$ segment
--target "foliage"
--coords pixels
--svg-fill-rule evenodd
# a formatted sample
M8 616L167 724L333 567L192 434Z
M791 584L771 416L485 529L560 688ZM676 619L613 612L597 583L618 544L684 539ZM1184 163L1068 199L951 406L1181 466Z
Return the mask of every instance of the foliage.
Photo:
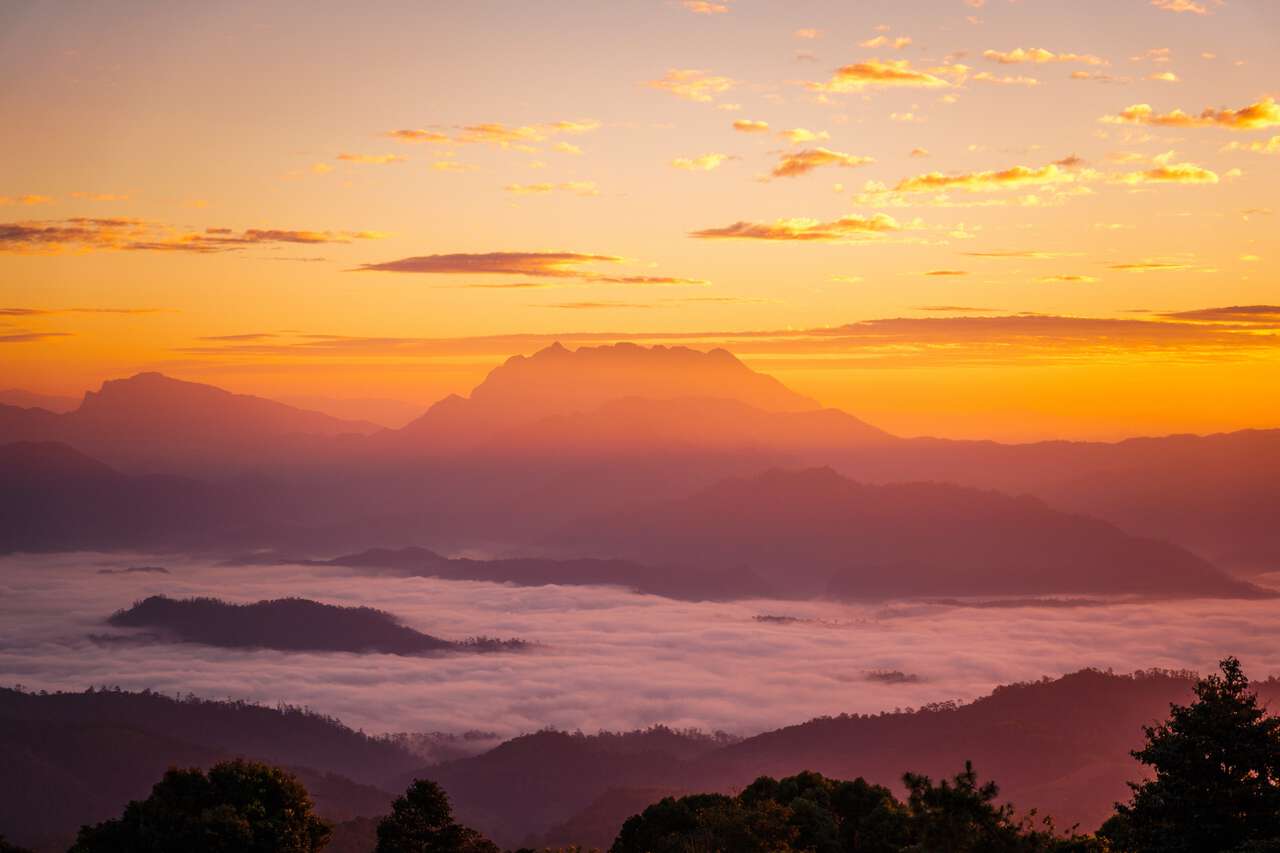
M377 827L377 842L376 853L498 853L498 848L479 833L454 821L448 797L440 786L431 781L415 780L404 794L394 801L391 814L382 820Z
M627 820L610 853L698 853L716 851L740 853L776 853L783 851L814 853L960 853L983 851L1018 853L1085 853L1104 850L1092 839L1059 837L1048 822L1041 829L1014 820L1012 806L994 804L999 791L992 782L981 786L969 764L956 778L934 785L929 778L908 773L904 780L910 794L906 804L897 800L889 789L858 779L852 781L832 780L811 771L778 780L761 776L735 798L712 793L666 799Z
M292 853L310 853L321 849L330 837L330 827L314 815L307 791L293 776L278 768L255 762L236 760L217 764L206 773L196 769L170 769L156 785L146 800L129 802L121 818L82 828L70 853Z
M1169 719L1157 726L1144 727L1147 745L1131 754L1156 771L1153 780L1134 785L1131 803L1117 805L1117 815L1106 823L1101 832L1117 849L1139 853L1196 853L1280 851L1280 718L1267 716L1234 656L1220 662L1221 673L1201 679L1195 687L1196 699L1189 706L1172 705Z

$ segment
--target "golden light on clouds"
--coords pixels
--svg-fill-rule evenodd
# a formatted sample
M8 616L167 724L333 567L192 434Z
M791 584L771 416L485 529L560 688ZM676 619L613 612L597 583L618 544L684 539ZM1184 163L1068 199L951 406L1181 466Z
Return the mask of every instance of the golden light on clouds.
M1280 403L1214 391L1221 410L1207 415L1183 389L1244 388L1280 371L1280 333L1264 312L1218 308L1274 305L1280 254L1272 251L1280 191L1280 61L1274 22L1242 0L1138 0L1125 4L920 0L871 17L861 3L791 4L713 0L595 3L568 0L553 20L536 4L508 4L499 30L481 4L397 4L360 18L314 3L301 27L279 6L230 0L196 29L155 14L144 28L100 5L26 4L0 57L0 98L9 121L0 149L0 304L26 313L0 313L0 386L76 396L105 379L151 369L268 396L375 396L424 404L468 389L501 358L555 341L627 340L729 347L822 401L925 430L954 428L919 414L960 388L1009 402L981 425L991 434L1039 430L1046 436L1152 428L1277 426ZM1144 417L1121 418L1106 399L1070 412L1047 389L1161 386L1164 395ZM919 307L988 306L970 323L933 309L917 324ZM97 306L164 308L166 313L42 313Z

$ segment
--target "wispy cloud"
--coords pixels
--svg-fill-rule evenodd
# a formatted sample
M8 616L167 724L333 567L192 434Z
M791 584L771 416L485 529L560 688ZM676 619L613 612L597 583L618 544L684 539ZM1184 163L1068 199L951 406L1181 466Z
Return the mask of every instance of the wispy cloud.
M425 255L360 266L356 271L371 271L447 275L504 275L573 280L596 283L651 285L705 285L706 280L649 275L626 275L603 273L589 269L591 265L624 263L625 259L619 256L568 252L487 252Z
M715 97L732 89L736 83L732 78L712 74L704 69L677 69L668 70L662 78L647 81L645 85L651 88L666 92L681 98L697 102L712 102Z
M348 153L344 152L337 155L336 159L340 161L359 164L385 165L389 164L405 162L405 157L394 154L384 154L376 155L368 154Z
M1202 127L1216 127L1243 131L1280 126L1280 107L1273 97L1267 97L1239 109L1221 109L1207 108L1197 115L1190 114L1178 109L1165 113L1156 113L1149 104L1138 104L1129 106L1116 115L1103 116L1103 123L1185 128Z
M874 87L905 87L944 88L953 85L940 74L956 71L954 66L925 70L913 68L909 60L890 60L871 59L844 66L836 70L834 75L828 82L809 82L804 85L811 91L827 93L855 92Z
M709 153L690 158L677 158L671 161L671 165L676 168L689 171L710 171L716 169L729 159L729 155L721 153Z
M254 228L237 231L227 228L207 228L202 231L185 231L135 218L82 218L62 220L0 223L0 252L50 254L68 250L85 251L99 250L188 252L200 254L234 251L257 245L350 243L355 240L376 239L384 235L369 231L320 231Z
M806 174L818 168L832 166L849 168L866 165L874 162L874 158L849 154L820 147L784 153L771 173L775 177L795 177Z
M521 195L542 194L557 192L568 193L581 196L597 196L600 192L596 183L591 181L573 181L557 183L507 184L503 190L509 193Z
M848 215L835 220L826 221L804 218L782 219L769 223L740 221L724 227L704 229L692 232L690 236L700 239L741 239L775 241L828 242L856 242L903 230L909 227L900 223L892 217L881 212L870 216Z
M1015 64L1076 63L1095 66L1099 66L1108 64L1106 60L1091 54L1063 53L1057 53L1041 48L1035 48L1025 49L1020 47L1009 51L986 50L983 54L984 58L1002 64Z
M766 133L770 130L768 122L760 120L739 119L732 122L732 126L735 131L746 133Z

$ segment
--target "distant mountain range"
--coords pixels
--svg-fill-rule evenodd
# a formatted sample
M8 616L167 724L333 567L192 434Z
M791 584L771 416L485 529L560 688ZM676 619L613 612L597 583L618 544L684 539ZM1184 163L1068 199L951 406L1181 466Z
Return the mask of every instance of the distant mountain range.
M414 655L464 651L517 651L526 645L520 641L478 637L460 641L444 640L407 627L389 613L367 607L334 606L297 597L238 605L211 598L174 599L164 596L151 596L111 615L106 622L116 628L149 629L145 637L170 642L189 642L231 648Z
M155 516L107 507L120 524L74 516L86 503L68 489L64 519L0 520L0 549L177 545L271 547L316 557L369 548L424 543L449 552L477 547L520 555L548 545L548 532L570 529L586 518L608 517L687 498L730 478L749 479L767 470L826 467L864 484L947 483L1037 496L1050 508L1107 520L1134 537L1167 540L1231 571L1261 572L1280 567L1280 530L1270 509L1280 503L1280 430L1259 430L1212 436L1175 436L1110 443L1054 442L1027 444L896 438L842 411L827 409L744 365L726 351L620 345L572 350L556 345L498 366L468 397L449 397L400 430L387 430L150 373L106 383L68 414L0 405L0 442L35 442L0 454L0 466L15 464L14 453L50 454L47 442L61 442L125 475L166 474L193 478L164 486L183 493L173 505L147 496L160 510ZM24 474L56 517L60 504L31 467ZM174 519L201 503L206 530ZM160 483L117 482L131 494L161 489ZM1155 563L1188 562L1167 549ZM597 552L590 556L613 558L628 554Z
M1085 670L1056 679L1006 686L968 705L949 703L883 714L828 717L742 739L657 728L639 732L586 735L547 731L518 737L480 755L428 766L392 740L370 738L328 718L300 710L112 691L41 695L0 689L0 832L19 842L55 848L82 824L117 814L128 799L142 796L169 765L205 766L227 757L244 756L299 769L322 814L336 820L384 815L393 796L415 777L434 779L446 788L458 817L506 846L525 844L608 846L625 819L665 795L693 791L735 791L760 775L784 776L808 769L841 779L859 776L897 788L905 770L946 777L971 759L982 776L1000 783L1002 797L1024 811L1035 807L1061 824L1093 830L1128 793L1125 782L1139 778L1142 769L1127 752L1142 743L1142 726L1166 717L1169 703L1191 700L1191 674L1156 672L1128 676ZM1264 705L1280 700L1280 682L1269 680L1254 684ZM354 823L353 833L371 836L368 820Z
M1039 595L1056 593L1176 596L1264 595L1263 589L1230 578L1199 557L1169 543L1136 538L1103 521L1054 511L1037 499L936 483L869 485L853 482L827 468L796 471L770 471L754 477L728 479L686 498L603 517L588 518L571 526L554 541L585 552L616 555L655 565L679 565L690 571L746 569L792 594L866 598L942 595Z

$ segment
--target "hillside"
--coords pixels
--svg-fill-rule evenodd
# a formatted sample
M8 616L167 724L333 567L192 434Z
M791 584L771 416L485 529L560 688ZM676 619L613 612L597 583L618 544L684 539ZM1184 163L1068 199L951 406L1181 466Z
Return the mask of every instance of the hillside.
M107 624L117 628L151 629L141 637L173 642L188 642L232 648L412 655L464 651L515 651L525 646L520 641L474 638L464 641L449 641L425 634L403 625L391 614L368 607L344 607L297 598L234 605L214 598L173 599L163 596L152 596L110 616Z
M1043 595L1053 593L1139 595L1154 597L1264 595L1257 587L1229 578L1202 559L1169 543L1134 538L1104 521L1055 511L1038 500L936 483L872 485L851 481L826 468L797 471L774 470L755 477L728 479L686 498L572 524L551 540L578 553L614 555L656 565L685 566L689 571L747 569L799 595L827 594L843 598L879 598L901 596Z

